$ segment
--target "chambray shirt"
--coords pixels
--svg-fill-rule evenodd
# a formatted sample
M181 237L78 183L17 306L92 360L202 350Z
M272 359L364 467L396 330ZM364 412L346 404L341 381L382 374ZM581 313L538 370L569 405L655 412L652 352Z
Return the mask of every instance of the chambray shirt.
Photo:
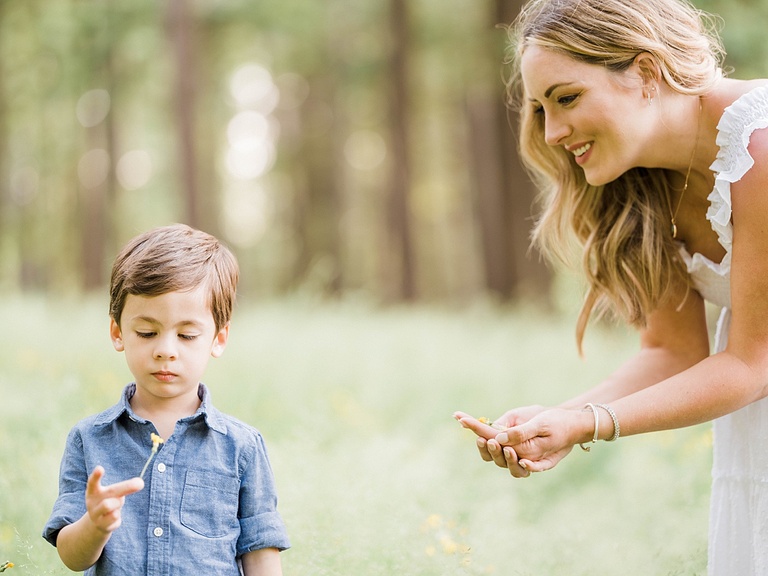
M258 431L213 407L206 387L200 383L201 408L193 415L178 421L173 435L162 444L144 476L145 489L126 497L121 526L113 532L98 562L84 573L88 575L187 575L194 574L239 575L238 558L247 552L271 547L283 550L290 546L283 522L278 512L273 476L262 437ZM80 421L68 435L60 470L59 494L42 536L55 546L59 530L86 514L84 498L87 479L97 464L105 468L104 485L138 476L151 451L150 433L157 431L152 423L136 416L128 403L135 392L135 383L125 388L120 402L108 410Z

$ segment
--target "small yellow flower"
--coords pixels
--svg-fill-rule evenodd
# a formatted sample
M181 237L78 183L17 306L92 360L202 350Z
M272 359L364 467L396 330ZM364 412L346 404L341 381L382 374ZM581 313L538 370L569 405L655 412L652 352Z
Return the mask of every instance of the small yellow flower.
M163 438L153 432L150 436L152 443L152 448L149 456L139 476L142 479L150 463L154 456L157 452L160 444L164 443Z
M481 417L477 419L480 422L487 425L499 430L504 430L507 429L503 426L499 424L495 423L490 419L486 417Z
M159 445L164 443L164 439L158 435L153 432L150 436L153 444L153 448L152 449L156 452L159 446Z
M0 572L4 572L6 570L14 567L14 564L11 562L6 562L1 565L0 566Z

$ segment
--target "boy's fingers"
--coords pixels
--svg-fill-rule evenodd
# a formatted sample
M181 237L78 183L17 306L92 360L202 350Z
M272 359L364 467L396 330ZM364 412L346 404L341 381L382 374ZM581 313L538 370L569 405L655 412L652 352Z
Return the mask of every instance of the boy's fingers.
M138 492L144 488L144 481L140 478L136 477L103 487L102 490L105 498L120 498Z
M144 486L144 481L137 477L108 485L102 485L101 481L104 476L105 472L103 467L97 466L89 477L86 488L86 495L92 495L99 494L101 498L120 498L132 494L141 490Z
M105 471L102 466L96 466L87 481L86 490L86 494L92 494L100 488L100 482L104 475Z

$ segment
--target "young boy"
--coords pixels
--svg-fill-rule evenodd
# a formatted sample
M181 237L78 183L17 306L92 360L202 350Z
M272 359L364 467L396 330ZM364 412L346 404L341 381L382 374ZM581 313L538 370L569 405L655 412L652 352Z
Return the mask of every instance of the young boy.
M282 574L279 551L290 547L283 523L276 509L277 498L265 447L260 432L213 408L208 390L200 381L210 357L220 357L226 345L239 272L234 255L211 236L180 224L156 229L134 238L119 254L112 269L110 293L110 334L115 350L124 353L135 382L127 386L118 405L78 423L69 434L60 472L59 496L42 535L57 548L63 562L69 569L96 575L178 575L199 574L276 576ZM152 449L152 433L165 439L142 480L138 476Z

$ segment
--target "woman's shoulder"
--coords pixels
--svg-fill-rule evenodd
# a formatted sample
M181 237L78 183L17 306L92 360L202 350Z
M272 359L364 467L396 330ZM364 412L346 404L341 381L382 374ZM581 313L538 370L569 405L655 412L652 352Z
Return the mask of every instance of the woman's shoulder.
M705 96L705 105L708 109L707 114L717 120L717 133L716 142L719 147L716 160L710 168L720 175L720 179L733 183L740 179L754 164L754 152L759 152L759 156L764 156L765 148L768 143L768 134L760 129L768 127L768 79L760 79L747 81L727 79L721 82L715 90ZM752 135L756 130L760 130L759 134Z
M715 88L704 96L704 102L709 104L711 110L720 115L726 110L743 98L755 97L768 99L768 78L764 78L745 80L725 78L717 84Z

